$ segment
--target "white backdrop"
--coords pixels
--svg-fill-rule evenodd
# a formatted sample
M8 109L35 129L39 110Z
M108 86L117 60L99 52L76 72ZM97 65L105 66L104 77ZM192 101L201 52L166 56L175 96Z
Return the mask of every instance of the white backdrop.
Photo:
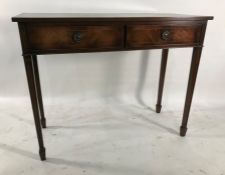
M223 105L225 100L225 83L224 79L225 69L225 15L224 9L225 5L225 1L221 0L174 0L168 1L164 0L115 0L111 1L99 0L75 0L47 0L43 1L31 0L0 0L0 97L2 100L7 99L19 100L22 98L28 98L28 91L20 44L18 29L16 23L11 23L11 17L23 12L65 12L69 13L80 12L140 12L176 13L203 15L211 15L216 18L209 22L206 34L205 43L198 75L194 100L195 105L212 104ZM149 106L154 106L156 102L161 50L151 50L149 51L115 52L103 53L55 55L38 57L42 89L45 102L54 102L56 97L58 98L65 97L72 100L108 99L108 98L133 100ZM169 55L168 66L166 75L164 97L163 102L167 107L175 102L179 102L178 108L182 109L187 85L192 49L188 48L184 49L171 49Z

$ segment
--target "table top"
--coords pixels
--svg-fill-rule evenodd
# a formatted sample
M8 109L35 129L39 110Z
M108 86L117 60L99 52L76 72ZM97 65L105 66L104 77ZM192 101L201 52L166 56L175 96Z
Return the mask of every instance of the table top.
M162 13L23 13L11 18L13 22L32 22L45 21L52 22L60 20L71 21L94 21L98 20L103 21L118 21L124 20L128 21L139 20L143 21L150 20L156 21L169 20L212 20L214 16L204 16L186 15L182 14Z

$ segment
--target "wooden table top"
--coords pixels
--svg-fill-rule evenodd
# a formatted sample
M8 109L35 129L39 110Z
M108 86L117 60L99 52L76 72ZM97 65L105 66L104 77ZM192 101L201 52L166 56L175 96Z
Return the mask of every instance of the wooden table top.
M60 20L71 21L93 21L97 20L104 21L115 21L120 20L118 21L125 20L129 21L138 20L143 21L150 20L154 21L171 20L175 21L178 20L212 20L214 16L204 16L186 15L182 14L162 13L23 13L11 18L13 22L29 22L33 21L34 22L41 21L45 21L52 22Z

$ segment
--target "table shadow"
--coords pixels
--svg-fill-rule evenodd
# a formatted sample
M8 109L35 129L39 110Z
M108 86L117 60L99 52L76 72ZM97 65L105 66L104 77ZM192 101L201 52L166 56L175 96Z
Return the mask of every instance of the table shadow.
M86 161L70 160L65 160L67 159L48 157L47 155L47 159L45 161L41 161L39 158L39 155L29 151L25 150L9 145L1 143L0 144L0 149L11 152L12 153L35 160L42 162L40 163L48 164L61 165L78 168L82 169L86 171L91 170L89 169L96 171L107 171L113 173L117 173L121 174L121 173L134 175L139 174L145 174L149 173L145 171L144 170L135 168L132 166L122 166L117 164L115 165L109 164L101 161L97 162Z

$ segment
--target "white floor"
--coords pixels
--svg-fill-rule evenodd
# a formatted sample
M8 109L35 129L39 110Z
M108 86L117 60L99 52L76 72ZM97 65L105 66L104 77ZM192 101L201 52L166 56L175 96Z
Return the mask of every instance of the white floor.
M157 114L152 110L139 105L117 102L113 101L101 102L82 102L75 104L65 105L46 105L45 109L48 128L43 130L45 145L47 153L47 160L43 162L39 160L36 135L30 105L15 103L1 103L0 108L0 175L20 175L24 174L29 175L82 175L170 175L186 175L190 174L197 175L225 175L225 134L224 130L225 116L225 108L210 109L193 106L190 119L188 132L185 138L180 137L178 132L181 121L181 111L171 110Z

